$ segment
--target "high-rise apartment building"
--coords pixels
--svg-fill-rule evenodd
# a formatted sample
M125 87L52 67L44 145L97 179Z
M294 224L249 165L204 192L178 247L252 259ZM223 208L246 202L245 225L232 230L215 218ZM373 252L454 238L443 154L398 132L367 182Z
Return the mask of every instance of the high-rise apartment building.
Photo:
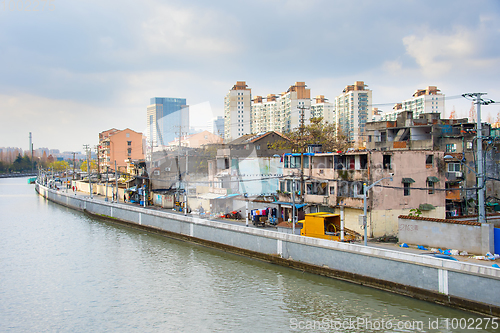
M252 100L251 117L252 122L251 131L254 134L271 131L275 131L282 132L282 120L285 119L281 115L278 108L280 95L279 97L274 94L268 94L266 98L264 98L261 96L257 96Z
M425 89L420 89L416 90L411 99L404 100L402 103L397 103L390 112L387 112L382 116L383 120L393 121L397 119L398 114L404 111L409 111L413 112L413 117L418 119L421 114L432 113L439 113L443 118L445 110L445 97L436 86L429 86Z
M245 134L251 134L251 89L248 88L245 81L237 81L237 83L233 86L224 99L224 138L225 142L229 142Z
M283 120L281 121L282 127L282 132L289 132L293 129L299 127L303 114L304 120L304 124L308 125L311 114L311 108L310 89L307 89L305 82L296 82L295 85L290 86L288 90L280 96L278 103L278 111Z
M311 114L311 108L310 89L306 88L305 82L296 82L295 85L290 86L288 90L278 95L272 94L268 94L266 98L257 96L253 99L251 117L251 130L254 134L268 131L289 132L295 128L299 127L302 117L304 113L304 124L308 125Z
M189 108L186 103L186 99L180 98L175 98L155 97L150 99L150 104L147 108L147 135L148 145L155 147L165 145L179 136L179 132L182 132L182 135L189 131Z
M334 107L333 103L328 102L324 95L319 95L314 98L314 102L311 106L311 117L318 118L320 117L323 118L323 122L327 122L330 124L335 123L334 112Z
M366 140L366 124L369 119L371 120L372 91L366 88L368 86L362 81L357 81L352 85L346 86L342 94L335 98L335 120L338 130L348 137L349 141L358 145L362 145Z

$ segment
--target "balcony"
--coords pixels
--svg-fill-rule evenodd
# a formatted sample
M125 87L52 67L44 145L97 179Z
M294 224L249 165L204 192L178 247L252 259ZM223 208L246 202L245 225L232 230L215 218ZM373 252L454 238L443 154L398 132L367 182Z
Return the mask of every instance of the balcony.
M445 175L447 181L454 182L462 181L464 179L463 172L459 171L455 171L453 172L446 172Z
M336 205L339 206L343 206L352 208L356 208L363 209L364 205L363 198L344 197L338 196L336 198Z
M340 179L348 181L363 181L367 179L368 179L368 170L364 169L360 169L362 170L336 170L334 174L334 179Z
M328 205L329 203L329 197L325 195L305 194L304 198L304 202L308 203L317 204Z

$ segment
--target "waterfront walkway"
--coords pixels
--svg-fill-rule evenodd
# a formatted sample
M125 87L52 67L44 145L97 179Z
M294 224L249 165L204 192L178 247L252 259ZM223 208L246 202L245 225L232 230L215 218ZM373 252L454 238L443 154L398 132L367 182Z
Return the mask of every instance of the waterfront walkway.
M392 243L377 242L373 240L368 240L368 246L370 247L410 253L424 255L431 252L431 251L420 250L414 245L407 248L401 248L398 244ZM465 262L490 267L496 263L500 265L500 259L495 261L485 260L476 260L471 255L467 256L452 256L460 262ZM230 224L244 226L246 225L246 219L236 220L217 217L213 216L207 219ZM172 209L166 209L155 206L142 207L147 210L157 210L176 215L184 215L184 213L176 211ZM73 192L72 189L68 189L67 193L83 198L89 199L90 197L89 193L78 191ZM264 228L267 230L278 230L275 226L266 225L265 227L255 227L249 219L249 228L256 228L260 229ZM140 204L120 201L115 205L128 205L136 207L140 207ZM105 196L99 195L93 195L92 200L96 200L105 201ZM361 245L363 241L358 241L353 243ZM59 189L60 192L66 193L66 189ZM111 203L111 196L109 196L107 201ZM189 214L187 215L199 216L195 214Z

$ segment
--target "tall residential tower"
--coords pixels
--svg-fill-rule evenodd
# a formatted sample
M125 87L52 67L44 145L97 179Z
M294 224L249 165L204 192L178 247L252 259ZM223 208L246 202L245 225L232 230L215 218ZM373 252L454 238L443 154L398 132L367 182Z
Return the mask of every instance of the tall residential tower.
M224 141L229 142L245 134L251 134L251 89L248 88L245 81L237 81L237 83L233 86L224 99Z
M362 81L356 81L354 85L349 85L345 87L342 94L335 98L335 122L337 125L338 130L348 137L349 141L357 145L363 145L366 140L366 124L369 119L371 120L372 91L366 88L368 86Z
M383 114L383 120L395 121L398 114L404 111L409 111L413 112L413 118L419 118L420 114L433 113L439 113L441 118L444 118L445 110L445 97L436 86L429 86L425 89L420 89L416 90L411 99L404 100L402 103L398 103L394 106L392 111Z

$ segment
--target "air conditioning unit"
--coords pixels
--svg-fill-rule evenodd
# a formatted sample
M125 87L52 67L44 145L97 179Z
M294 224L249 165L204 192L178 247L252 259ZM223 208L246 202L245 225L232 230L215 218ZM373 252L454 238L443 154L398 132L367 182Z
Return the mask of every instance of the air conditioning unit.
M463 177L463 173L461 171L457 171L456 173L455 171L455 177L458 178L462 178Z
M170 167L166 167L165 170L166 171L170 171L171 170Z

